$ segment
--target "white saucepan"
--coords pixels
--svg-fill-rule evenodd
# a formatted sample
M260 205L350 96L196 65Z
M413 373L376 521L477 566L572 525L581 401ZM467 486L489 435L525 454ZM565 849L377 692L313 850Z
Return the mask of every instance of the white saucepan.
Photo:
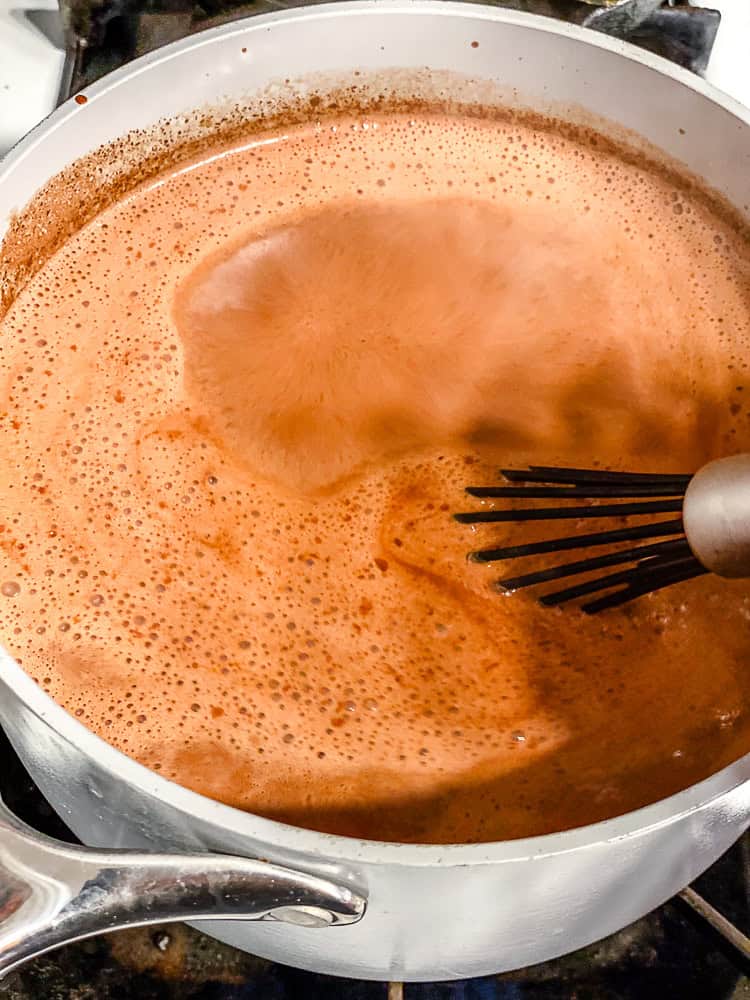
M258 818L202 797L135 763L92 734L42 692L7 653L0 652L0 721L40 789L83 843L99 850L64 848L29 831L9 814L0 813L0 971L68 939L112 928L173 918L198 920L202 930L249 952L306 969L352 977L405 980L439 980L488 974L550 959L612 933L666 900L712 863L750 823L750 755L677 795L615 819L563 833L509 842L442 847L375 843L325 835ZM278 80L324 73L342 82L354 72L390 74L410 87L408 70L451 72L491 83L507 100L540 110L565 108L634 131L720 191L742 212L750 201L750 114L688 72L618 41L554 21L477 5L423 0L378 0L324 5L259 17L197 35L135 62L87 90L85 105L70 101L27 137L0 166L0 238L13 212L24 207L50 178L86 153L129 132L199 107L232 99L251 103Z

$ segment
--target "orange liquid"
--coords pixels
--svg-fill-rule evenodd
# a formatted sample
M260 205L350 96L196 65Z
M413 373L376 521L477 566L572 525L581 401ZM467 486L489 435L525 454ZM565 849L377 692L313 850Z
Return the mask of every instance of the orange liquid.
M673 180L544 130L494 121L392 115L299 128L206 158L131 194L73 237L24 290L0 324L0 636L29 672L61 703L110 742L166 776L232 805L312 828L379 839L438 842L493 840L549 832L615 815L681 789L750 750L750 590L707 576L597 617L538 607L531 595L499 596L490 583L522 565L479 567L464 559L469 550L581 530L576 524L462 527L450 515L476 505L462 488L495 482L499 464L592 464L641 470L690 472L712 457L749 448L750 255L745 240Z

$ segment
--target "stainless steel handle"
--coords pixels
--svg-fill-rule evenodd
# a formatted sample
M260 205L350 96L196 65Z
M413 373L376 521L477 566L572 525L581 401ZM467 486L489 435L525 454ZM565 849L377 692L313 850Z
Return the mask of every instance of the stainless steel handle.
M355 923L364 915L366 899L347 887L325 879L259 861L215 854L157 854L126 850L104 851L68 845L43 836L24 824L0 802L0 978L22 962L67 943L111 930L177 920L210 920L214 919L273 920L311 928Z

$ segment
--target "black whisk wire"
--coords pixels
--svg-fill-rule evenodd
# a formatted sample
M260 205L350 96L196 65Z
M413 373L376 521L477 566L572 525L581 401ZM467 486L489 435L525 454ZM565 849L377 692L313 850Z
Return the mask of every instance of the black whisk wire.
M678 512L682 511L682 499L674 500L578 507L536 508L521 510L495 510L460 513L455 515L455 519L461 523L469 524L476 523L493 523L513 521L599 518L608 517L623 517L637 515L649 515L657 513Z
M469 554L469 560L477 562L491 562L559 551L613 544L626 541L672 535L682 534L684 530L682 518L667 521L577 536L569 536L533 543L475 551Z
M585 548L608 547L608 552L530 572L502 577L495 585L504 593L578 576L585 578L580 582L541 595L540 602L550 607L599 594L603 595L582 604L583 611L594 613L620 605L638 597L708 572L693 554L685 536L682 517L521 544L482 549L468 554L471 561L487 563ZM509 485L468 487L466 492L477 499L583 499L595 501L589 505L496 509L458 513L453 517L462 524L476 524L567 519L630 518L665 513L681 513L684 494L692 477L688 475L616 472L601 470L532 466L526 470L502 469L501 474ZM591 577L595 570L624 566L611 573ZM641 502L597 503L602 500L635 500L648 497ZM627 542L627 547L613 548Z
M691 552L686 539L676 539L642 546L630 547L604 555L548 568L544 570L511 577L506 577L497 581L497 586L507 594L523 588L593 571L593 570L648 558L678 558Z

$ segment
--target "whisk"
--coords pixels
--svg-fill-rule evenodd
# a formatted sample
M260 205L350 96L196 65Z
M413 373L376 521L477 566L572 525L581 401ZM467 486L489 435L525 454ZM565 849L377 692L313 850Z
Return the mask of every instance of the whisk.
M569 505L476 510L453 515L458 522L474 525L505 522L618 518L625 524L608 530L472 551L468 559L480 563L490 563L579 549L602 548L604 553L522 574L505 576L495 582L499 591L507 593L568 578L583 578L560 589L546 590L539 599L543 605L554 606L598 595L580 606L590 614L621 605L645 594L710 572L726 578L750 577L750 453L714 460L693 475L620 472L587 469L532 466L525 470L503 469L501 474L508 485L467 487L468 495L485 500L503 499L580 501ZM643 522L644 517L671 513L679 516ZM591 575L611 567L625 567L610 573ZM627 524L635 516L641 523Z

